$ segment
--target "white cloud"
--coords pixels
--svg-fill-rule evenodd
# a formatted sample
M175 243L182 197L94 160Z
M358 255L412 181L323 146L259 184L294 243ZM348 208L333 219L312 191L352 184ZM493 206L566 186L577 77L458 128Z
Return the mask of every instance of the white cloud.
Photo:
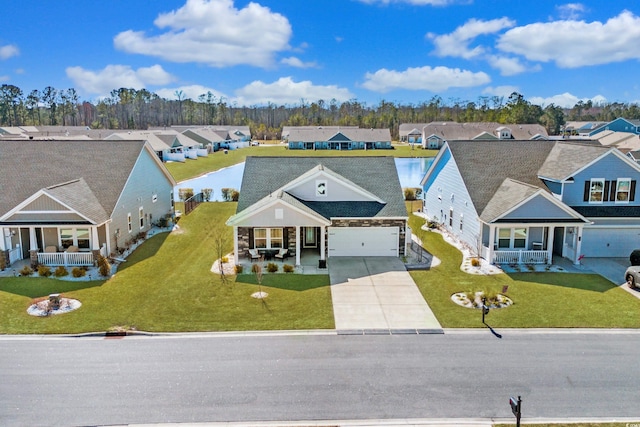
M608 20L604 23L597 21L587 23L583 21L567 20L544 23L536 23L510 29L500 37L497 46L502 51L520 55L532 61L555 62L557 66L564 68L572 68L617 62L633 59L640 59L640 18L628 11L624 11L617 16Z
M296 57L289 57L287 58L283 58L280 62L286 65L287 65L298 68L310 68L317 67L317 63L315 62L304 62L298 58Z
M11 78L7 75L0 75L0 82L3 82L11 80L9 79Z
M486 48L482 46L477 46L470 49L469 44L478 36L496 33L504 29L513 27L516 23L512 20L505 17L487 21L471 19L461 26L457 27L452 33L442 35L438 35L428 32L427 37L432 39L436 48L434 53L439 56L461 57L467 59L478 57L486 52Z
M384 93L396 89L425 90L433 92L439 92L444 91L452 87L470 87L477 86L489 83L491 79L486 73L482 72L475 73L467 70L454 69L441 66L435 67L426 66L418 68L409 68L404 71L381 69L373 73L366 73L365 77L366 81L362 86L372 91Z
M557 11L558 10L559 14L562 19L567 19L574 20L579 19L582 15L587 10L584 4L578 3L569 3L565 4L556 6Z
M321 99L325 100L336 99L339 103L354 98L354 95L347 89L332 85L327 86L315 85L309 81L296 82L290 77L283 77L272 83L265 83L261 81L255 81L236 91L237 99L233 100L239 105L255 105L271 103L278 105L295 104L299 103L303 99L306 101L313 102Z
M188 85L174 88L165 88L153 91L160 97L170 100L177 100L176 92L181 91L183 99L190 99L197 102L200 95L210 92L215 96L216 100L228 97L212 88L210 88L200 85Z
M0 46L0 60L5 60L18 55L20 54L18 47L14 45L3 45L5 46Z
M114 39L115 47L125 52L156 56L169 61L184 63L189 62L203 63L215 67L223 67L244 64L262 67L272 66L277 52L289 49L288 43L292 33L290 24L286 17L256 3L251 2L242 9L236 9L232 0L187 0L186 4L178 9L158 16L154 23L159 29L169 29L160 35L147 36L144 32L130 30L119 33Z
M104 69L96 71L88 70L78 66L72 67L67 67L66 72L67 76L73 81L75 86L84 94L105 95L114 89L125 88L142 89L149 85L163 85L169 83L174 80L173 76L163 70L160 65L156 65L149 67L142 67L135 70L129 66L123 65L108 65Z
M522 64L518 58L501 56L499 55L492 55L488 57L488 62L490 66L494 68L499 70L502 76L510 76L518 74L527 71L527 68Z
M607 102L606 98L601 95L597 95L591 98L579 98L576 96L567 92L562 94L558 94L550 97L532 97L528 100L533 104L539 105L544 107L552 104L564 108L570 108L580 101L585 102L591 100L594 105L602 104Z
M487 87L482 91L482 94L487 95L493 96L506 97L510 96L514 92L519 92L519 88L517 86L503 85L505 86Z

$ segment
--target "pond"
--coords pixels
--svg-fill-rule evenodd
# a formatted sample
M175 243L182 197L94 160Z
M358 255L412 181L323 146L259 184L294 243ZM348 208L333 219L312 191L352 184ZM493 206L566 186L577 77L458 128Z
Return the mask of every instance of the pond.
M204 188L213 188L212 200L222 201L222 188L231 188L240 190L244 168L244 162L199 177L178 183L174 189L174 196L176 201L180 200L178 194L178 188L192 188L196 194ZM434 159L422 157L420 158L395 158L396 166L400 183L403 188L408 187L420 187L420 182L429 166Z

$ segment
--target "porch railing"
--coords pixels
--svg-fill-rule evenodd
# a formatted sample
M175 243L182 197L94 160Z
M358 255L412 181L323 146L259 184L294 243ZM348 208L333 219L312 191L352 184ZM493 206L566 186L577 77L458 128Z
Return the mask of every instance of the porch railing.
M549 260L549 256L548 251L536 250L524 250L520 251L516 250L512 250L506 251L503 250L499 251L495 251L492 262L495 264L547 264Z
M94 261L93 253L87 252L58 252L56 253L38 253L38 263L41 264L51 266L58 266L62 265L67 266L92 266Z
M22 250L19 246L17 247L9 250L9 263L10 265L19 260L22 258Z

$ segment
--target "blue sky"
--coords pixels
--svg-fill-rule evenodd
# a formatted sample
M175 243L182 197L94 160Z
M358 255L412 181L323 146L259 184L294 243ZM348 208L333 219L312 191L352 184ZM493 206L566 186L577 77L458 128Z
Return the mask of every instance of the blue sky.
M600 102L640 102L640 1L594 0L572 3L543 0L287 0L117 0L78 2L1 0L4 19L0 37L0 83L19 86L26 96L31 90L75 88L82 100L94 101L121 87L147 89L167 99L175 99L176 90L193 99L208 91L235 105L298 105L302 102L357 100L371 107L383 100L404 104L419 104L439 95L448 104L458 101L478 101L480 97L505 96L516 90L528 100L541 105L573 106L578 100Z

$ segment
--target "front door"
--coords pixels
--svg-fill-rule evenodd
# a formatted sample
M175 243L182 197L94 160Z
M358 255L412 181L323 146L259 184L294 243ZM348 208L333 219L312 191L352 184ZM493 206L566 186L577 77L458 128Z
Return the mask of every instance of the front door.
M306 248L316 248L317 246L317 240L316 235L317 231L316 227L303 227L303 247Z

